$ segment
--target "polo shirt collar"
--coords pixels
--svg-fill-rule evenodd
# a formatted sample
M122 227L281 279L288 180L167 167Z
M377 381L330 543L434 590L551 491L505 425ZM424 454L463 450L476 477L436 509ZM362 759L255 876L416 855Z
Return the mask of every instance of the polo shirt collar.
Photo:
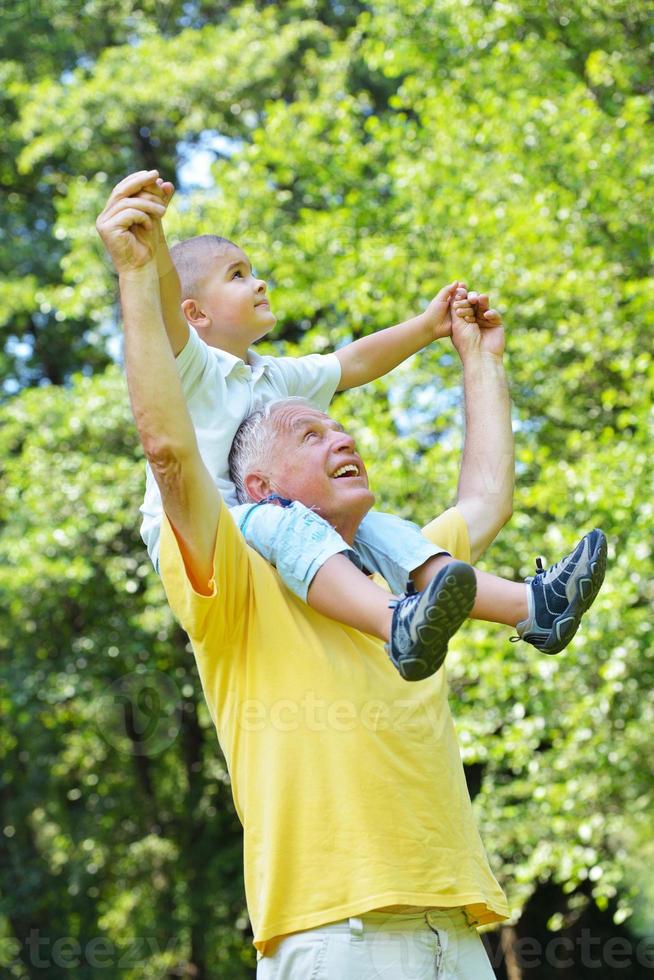
M240 368L247 366L251 368L252 374L252 380L257 381L264 373L268 373L269 366L264 358L257 354L252 349L248 349L246 363L239 357L221 349L215 348L217 357L221 371L225 379L229 377Z
M265 373L269 373L269 365L266 359L256 353L252 349L248 349L248 362L252 370L253 379L256 380Z

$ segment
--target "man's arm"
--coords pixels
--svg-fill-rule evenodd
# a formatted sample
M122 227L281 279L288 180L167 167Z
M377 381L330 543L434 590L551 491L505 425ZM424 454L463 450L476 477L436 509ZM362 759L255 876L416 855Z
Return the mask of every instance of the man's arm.
M512 514L514 479L514 451L509 390L503 363L504 335L501 319L496 311L489 311L487 297L471 293L470 298L476 313L471 323L458 314L468 307L458 301L453 302L452 317L453 342L461 357L463 368L465 411L465 437L458 489L457 507L466 521L470 540L471 558L473 564L492 542Z
M143 447L161 492L164 510L177 536L190 580L197 591L207 593L212 571L214 545L222 503L220 495L202 461L170 345L167 341L162 313L157 265L155 220L163 213L163 206L154 201L145 201L137 196L147 180L157 173L144 171L130 176L116 186L96 225L118 272L125 333L125 363L132 410Z
M455 282L440 290L424 312L404 322L359 339L339 349L335 353L341 365L341 379L337 390L343 390L363 385L386 374L406 359L436 339L449 335L451 330L450 300L459 284Z

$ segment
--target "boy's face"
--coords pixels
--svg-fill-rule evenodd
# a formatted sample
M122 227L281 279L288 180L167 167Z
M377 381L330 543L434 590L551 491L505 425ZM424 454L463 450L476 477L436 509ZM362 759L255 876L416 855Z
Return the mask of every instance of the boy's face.
M248 346L268 333L277 321L272 312L266 292L267 288L265 281L255 277L249 260L243 251L235 246L226 246L225 250L214 256L209 262L207 273L200 281L196 301L208 321L206 332L215 344L228 350Z

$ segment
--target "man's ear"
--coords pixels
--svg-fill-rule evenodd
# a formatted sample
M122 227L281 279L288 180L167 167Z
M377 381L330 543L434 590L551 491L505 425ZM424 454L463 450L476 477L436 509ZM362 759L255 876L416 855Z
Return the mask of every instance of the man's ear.
M244 485L247 492L248 496L253 502L258 503L271 493L271 487L267 478L261 474L255 471L247 474L244 480Z
M181 307L183 313L188 323L194 327L200 333L211 325L210 318L204 312L196 300L189 298L182 302Z

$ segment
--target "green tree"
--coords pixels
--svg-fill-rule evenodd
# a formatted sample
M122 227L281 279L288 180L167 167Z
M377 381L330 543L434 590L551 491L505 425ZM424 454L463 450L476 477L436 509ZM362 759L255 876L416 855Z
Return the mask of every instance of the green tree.
M202 975L245 976L252 956L246 941L240 832L234 812L228 778L199 686L186 637L174 624L138 538L135 519L143 473L122 378L114 368L94 379L77 379L71 388L28 391L5 410L2 434L2 557L0 591L10 601L2 603L0 697L4 722L0 744L2 762L0 859L2 913L21 945L21 955L34 974L35 956L50 963L48 976L68 976L73 963L57 962L56 940L72 935L84 951L76 976L95 977L104 959L118 976L157 977L193 962ZM93 960L93 940L102 936L112 945ZM75 960L69 949L59 956Z
M19 17L2 29L2 148L2 369L7 391L48 381L68 386L23 392L2 406L1 627L2 776L1 899L8 933L23 942L35 922L45 935L107 936L123 950L138 936L156 936L157 950L144 952L134 976L195 966L206 977L247 975L251 958L242 906L239 833L225 774L183 637L172 624L136 532L142 470L121 381L109 362L116 336L115 288L92 225L114 181L133 168L153 165L178 182L192 147L216 147L211 187L184 185L166 221L172 240L212 229L240 241L270 284L279 327L263 349L288 353L323 351L420 310L441 284L457 275L497 296L508 327L518 475L515 515L483 565L512 577L529 574L537 552L555 559L589 526L602 526L611 540L608 579L583 631L568 652L555 660L508 643L506 630L471 623L462 631L448 660L454 712L483 835L515 911L554 929L571 928L591 907L651 931L644 857L651 853L654 777L648 746L653 707L650 419L654 376L651 359L652 24L647 5L639 0L497 3L486 0L376 0L375 4L307 4L171 5L51 5L51 31L38 36ZM423 521L453 501L460 443L458 371L450 346L442 341L368 389L339 396L334 411L357 435L382 506ZM165 704L177 704L163 678L179 690L181 735L153 755L125 754L126 723L106 693L138 705L139 676Z

